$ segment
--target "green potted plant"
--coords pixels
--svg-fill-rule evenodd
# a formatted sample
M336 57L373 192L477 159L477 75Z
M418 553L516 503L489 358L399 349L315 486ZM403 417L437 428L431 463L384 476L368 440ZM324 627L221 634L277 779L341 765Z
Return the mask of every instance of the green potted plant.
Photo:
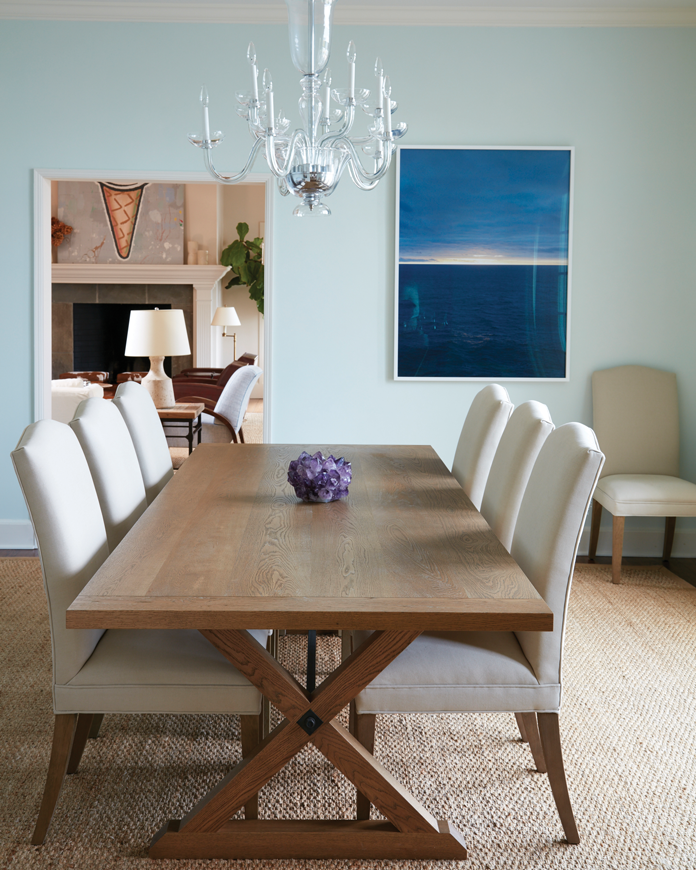
M241 222L236 227L239 238L226 247L222 252L220 258L221 264L228 266L233 276L227 285L226 289L235 286L246 285L251 299L255 301L259 312L263 315L264 311L264 266L262 260L262 238L256 238L252 241L245 240L250 228L247 223Z

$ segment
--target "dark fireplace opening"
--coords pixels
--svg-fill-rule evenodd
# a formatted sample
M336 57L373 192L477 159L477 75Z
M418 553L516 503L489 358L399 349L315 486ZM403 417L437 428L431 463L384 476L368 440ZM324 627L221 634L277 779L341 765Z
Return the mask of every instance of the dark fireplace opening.
M149 371L150 363L148 358L126 357L124 353L131 310L172 309L170 303L149 304L98 303L73 303L73 371L104 371L109 373L108 381L115 384L120 373L136 371ZM172 368L171 357L165 357L164 368L167 375L171 377Z

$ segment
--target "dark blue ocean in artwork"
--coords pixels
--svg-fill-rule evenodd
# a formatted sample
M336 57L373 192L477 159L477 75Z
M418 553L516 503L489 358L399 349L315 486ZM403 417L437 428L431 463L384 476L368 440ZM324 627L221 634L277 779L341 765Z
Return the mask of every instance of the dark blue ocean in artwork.
M398 377L564 378L566 365L567 266L456 265L401 264L399 272Z

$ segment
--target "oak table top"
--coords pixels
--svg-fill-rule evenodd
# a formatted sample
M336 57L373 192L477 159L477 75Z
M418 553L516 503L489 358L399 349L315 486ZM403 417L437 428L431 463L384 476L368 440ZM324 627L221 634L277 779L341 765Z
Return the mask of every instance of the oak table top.
M284 628L295 629L552 630L553 614L430 446L325 446L306 448L345 457L352 463L353 475L348 498L325 505L299 502L287 480L287 466L303 449L302 445L206 444L199 446L67 610L68 628L186 628L207 629Z

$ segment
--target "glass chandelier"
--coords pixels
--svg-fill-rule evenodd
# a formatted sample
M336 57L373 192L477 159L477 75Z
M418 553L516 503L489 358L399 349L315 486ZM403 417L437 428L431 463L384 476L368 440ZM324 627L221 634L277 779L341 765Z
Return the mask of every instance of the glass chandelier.
M239 183L248 175L259 153L263 153L271 171L278 179L280 193L297 196L301 202L292 213L299 217L331 214L323 199L335 191L343 171L347 169L354 184L364 190L372 190L388 170L398 140L407 132L406 124L393 125L391 116L398 106L391 98L391 86L378 57L375 66L376 85L372 97L369 90L355 88L356 51L352 40L348 47L348 87L334 89L328 68L334 0L287 0L291 57L294 66L302 73L299 109L303 126L288 135L290 121L274 109L273 85L268 68L263 73L260 98L256 55L253 43L249 45L247 57L251 70L251 91L236 93L238 114L247 120L249 132L254 140L246 165L236 175L225 175L215 170L210 152L224 138L221 132L210 133L208 93L204 85L201 91L203 134L189 134L189 140L204 151L205 166L214 178L225 184ZM350 137L358 106L370 119L367 137ZM365 168L359 155L359 149L375 163L372 172ZM340 108L332 107L332 99Z

